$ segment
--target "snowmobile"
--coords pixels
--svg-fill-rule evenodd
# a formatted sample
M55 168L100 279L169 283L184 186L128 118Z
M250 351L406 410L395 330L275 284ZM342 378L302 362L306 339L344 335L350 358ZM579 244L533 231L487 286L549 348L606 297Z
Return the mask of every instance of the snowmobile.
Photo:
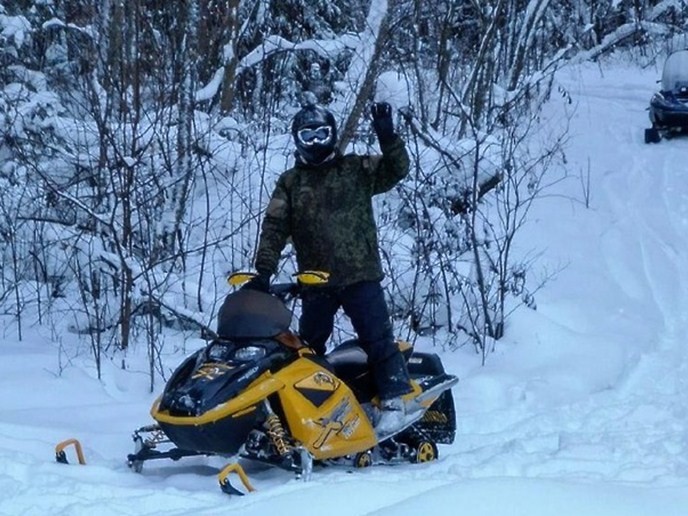
M674 52L667 59L664 64L661 82L661 91L654 94L650 102L649 117L653 127L645 129L645 143L659 143L662 137L667 138L688 132L688 49Z
M379 414L379 404L366 354L355 339L342 343L333 351L323 357L317 355L289 329L292 314L288 306L298 298L304 286L327 282L327 274L315 271L297 274L294 283L271 284L269 293L240 288L227 296L219 312L216 336L207 346L189 356L172 375L150 411L155 423L134 431L135 452L127 457L129 467L140 473L146 461L166 458L174 460L197 455L218 455L237 459L221 470L218 477L222 490L230 494L246 494L229 482L229 473L237 473L246 491L254 490L238 459L257 461L293 472L300 478L309 479L314 465L341 465L356 467L404 462L427 462L438 458L438 444L453 443L456 429L455 409L451 389L459 379L446 373L438 355L414 351L410 343L398 342L407 363L414 391L404 397L406 413L414 415L406 420L407 425L392 435L377 436L374 427ZM252 277L251 273L235 273L227 281L237 287Z

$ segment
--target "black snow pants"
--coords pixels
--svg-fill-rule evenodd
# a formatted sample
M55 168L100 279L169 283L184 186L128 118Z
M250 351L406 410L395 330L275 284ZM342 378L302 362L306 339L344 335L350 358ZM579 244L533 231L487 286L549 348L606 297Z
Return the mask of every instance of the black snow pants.
M372 368L380 399L389 399L411 392L408 372L404 359L395 342L390 318L382 287L378 281L365 281L342 287L319 287L306 290L302 297L302 313L299 323L299 331L301 336L316 353L323 356L326 351L326 342L332 334L335 314L340 307L350 319L353 327L358 336L361 347L365 350Z

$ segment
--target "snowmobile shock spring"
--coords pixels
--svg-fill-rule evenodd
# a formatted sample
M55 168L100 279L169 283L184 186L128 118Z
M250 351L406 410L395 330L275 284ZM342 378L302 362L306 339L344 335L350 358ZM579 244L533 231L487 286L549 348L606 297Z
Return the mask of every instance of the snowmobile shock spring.
M291 450L291 446L286 441L286 433L282 424L279 418L276 414L272 413L267 418L265 422L267 429L266 433L271 439L275 447L280 455L283 456L287 455Z

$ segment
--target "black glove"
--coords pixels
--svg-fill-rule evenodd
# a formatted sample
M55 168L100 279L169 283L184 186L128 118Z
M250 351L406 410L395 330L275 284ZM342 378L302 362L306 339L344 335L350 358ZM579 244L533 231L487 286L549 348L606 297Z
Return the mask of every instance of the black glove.
M248 281L243 285L242 284L241 290L254 290L267 293L269 292L270 282L270 274L265 272L258 272L258 274Z
M392 142L396 137L394 130L391 105L385 102L376 103L371 107L372 123L380 144L384 145Z

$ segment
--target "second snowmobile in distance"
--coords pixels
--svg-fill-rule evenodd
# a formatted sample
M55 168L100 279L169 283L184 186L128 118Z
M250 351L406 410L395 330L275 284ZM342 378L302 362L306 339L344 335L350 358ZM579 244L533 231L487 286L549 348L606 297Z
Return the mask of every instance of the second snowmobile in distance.
M661 82L661 90L653 95L650 102L649 115L652 127L645 130L645 143L659 143L662 137L670 138L676 135L688 133L688 50L682 50L671 53L664 64Z
M366 354L355 339L341 344L325 357L318 356L289 329L292 315L286 304L298 298L304 285L326 282L326 275L316 272L297 274L297 282L270 285L270 294L253 290L237 290L227 296L219 312L217 338L185 360L173 374L150 411L155 423L134 431L135 453L128 455L128 465L139 472L145 461L166 458L175 460L192 455L217 455L259 461L309 477L314 463L339 464L356 467L401 462L426 462L438 458L438 444L453 443L456 429L455 410L451 390L459 379L446 373L438 355L413 351L411 344L399 343L408 365L414 391L404 397L407 414L414 414L395 435L377 436L374 427L379 414L379 404ZM219 472L220 484L225 492L245 494L231 485L227 477L229 472L237 472L247 491L253 490L243 469L236 461ZM230 285L240 285L253 275L238 273L229 277Z

